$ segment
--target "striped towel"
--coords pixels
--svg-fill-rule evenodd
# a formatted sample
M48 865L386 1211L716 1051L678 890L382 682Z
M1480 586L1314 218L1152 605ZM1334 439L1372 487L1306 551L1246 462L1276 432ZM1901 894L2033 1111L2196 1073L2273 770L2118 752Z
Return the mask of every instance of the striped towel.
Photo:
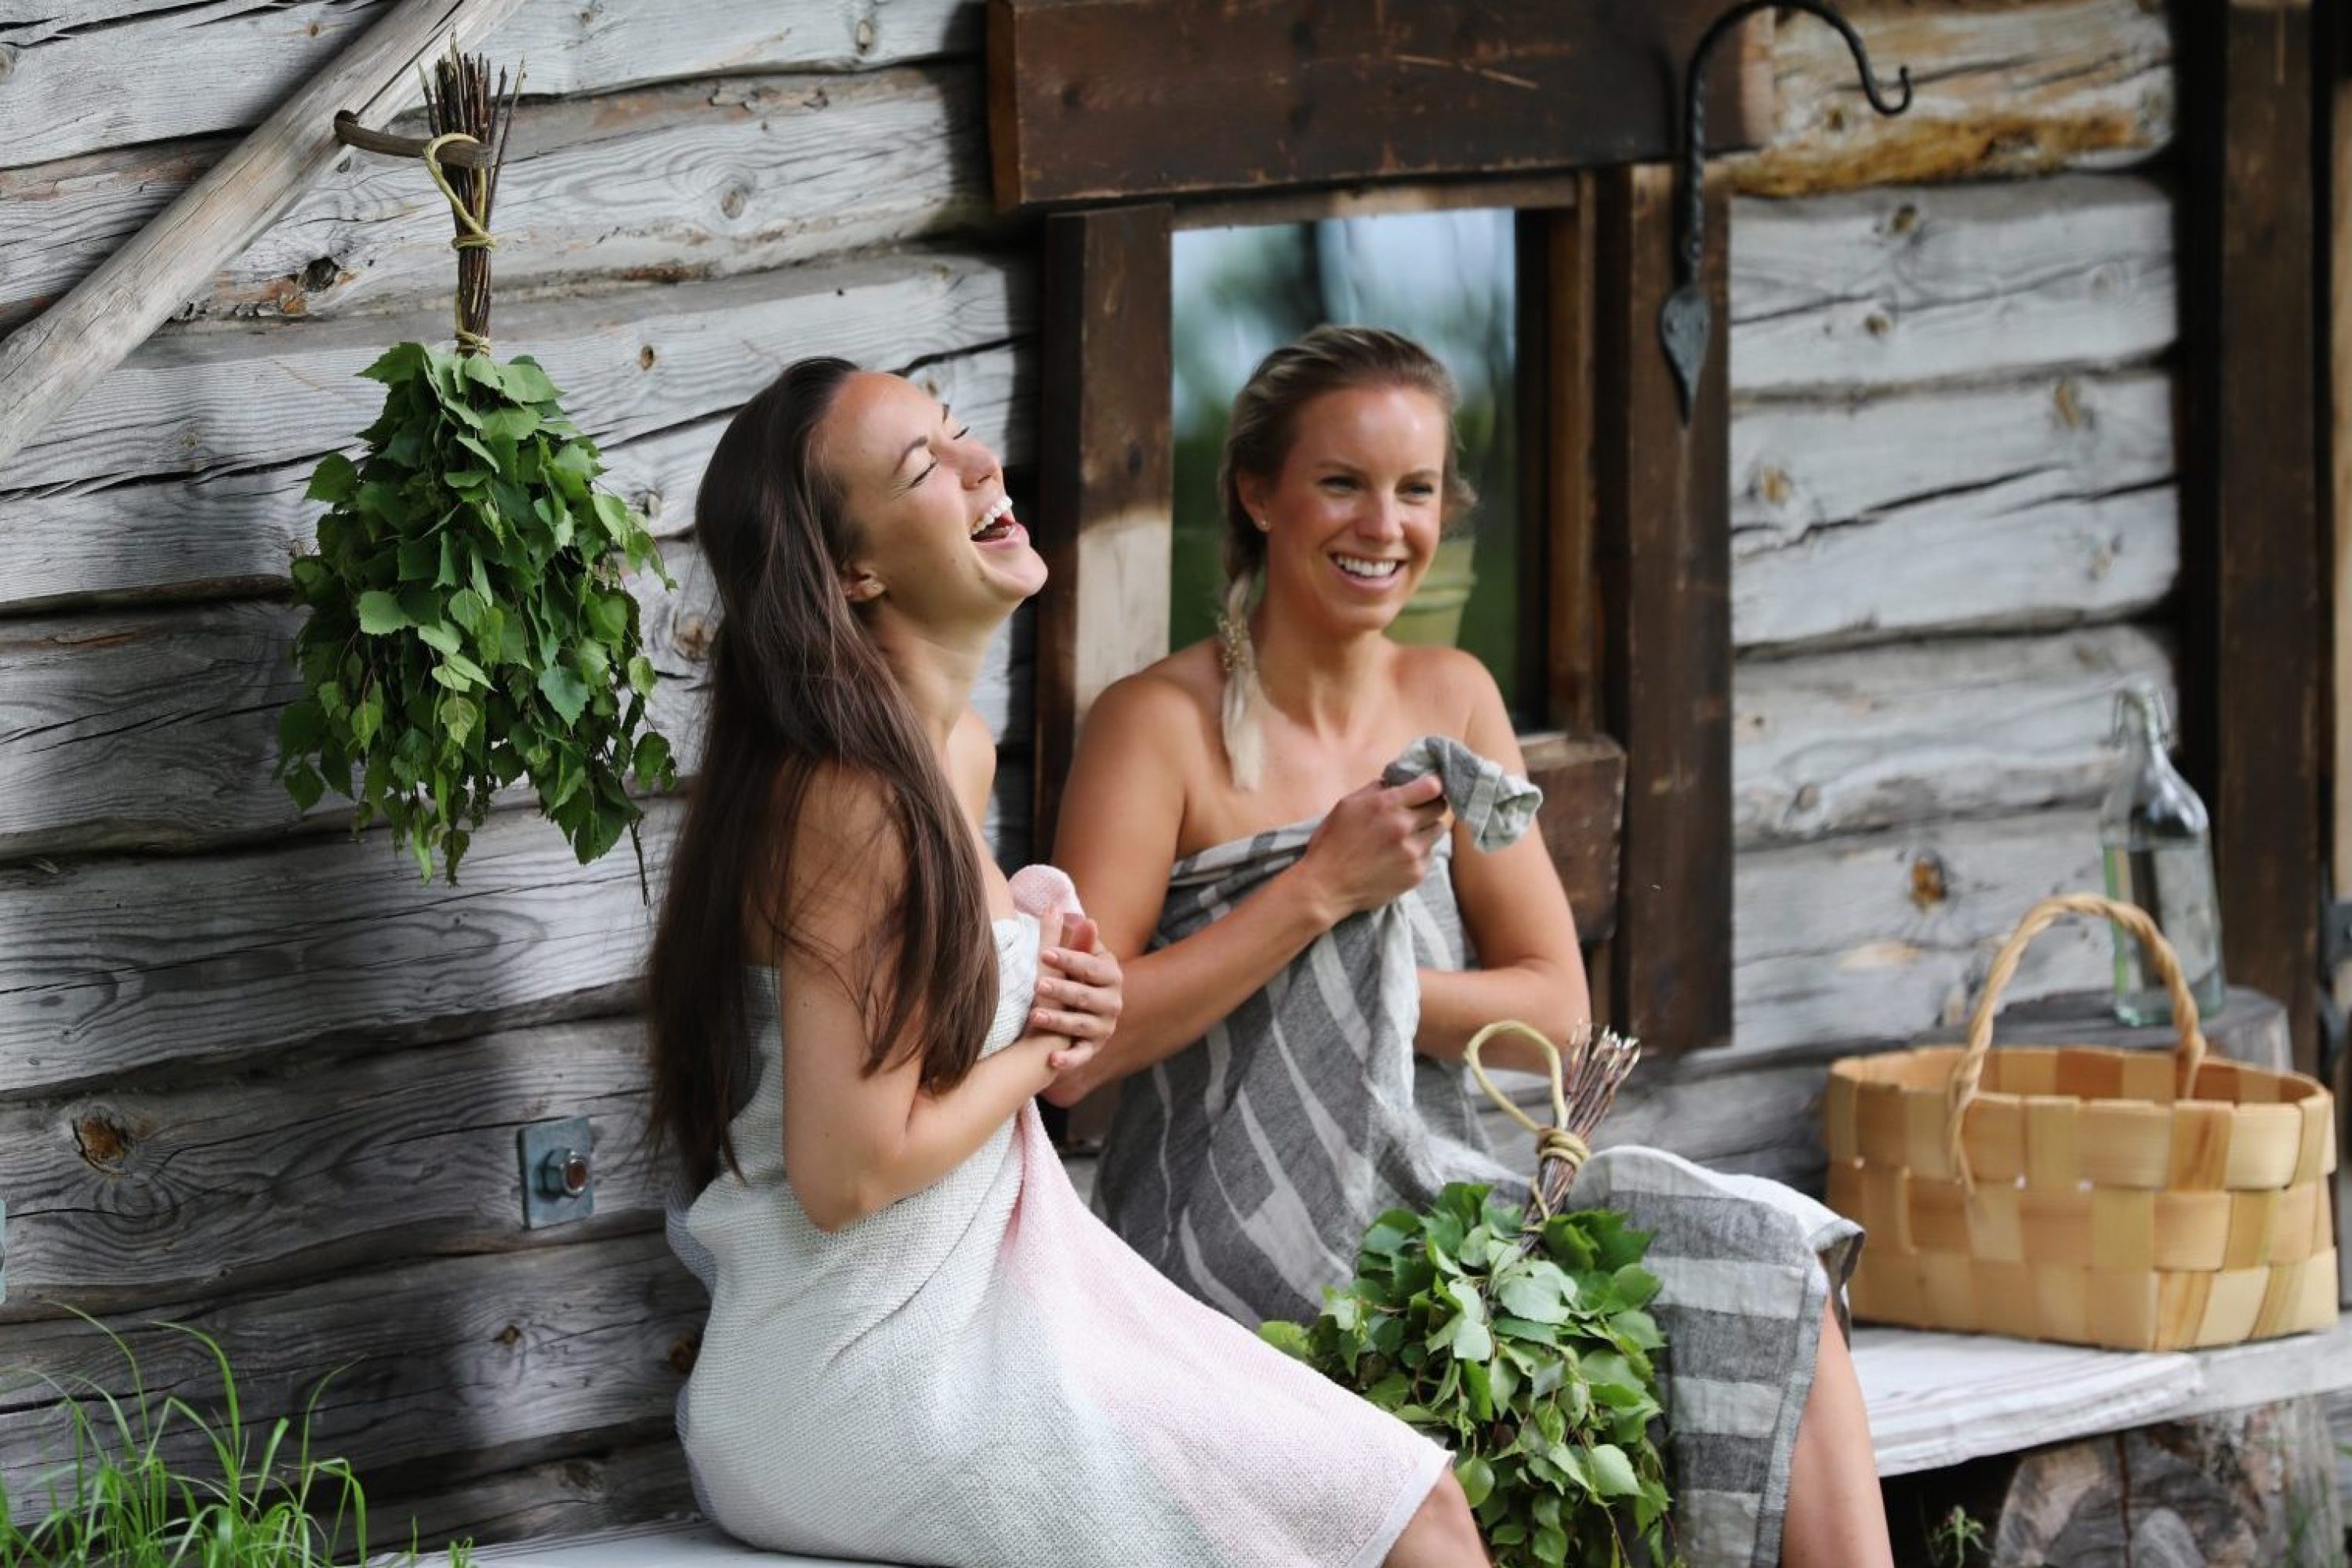
M1391 1205L1425 1209L1448 1181L1486 1182L1513 1203L1525 1199L1525 1173L1498 1162L1475 1112L1461 1067L1415 1054L1419 967L1460 969L1473 963L1451 885L1449 837L1423 885L1389 906L1340 921L1202 1039L1124 1085L1098 1173L1095 1205L1115 1230L1185 1289L1243 1322L1314 1317L1325 1289L1351 1278L1356 1248L1370 1220ZM1595 1156L1574 1189L1579 1205L1621 1209L1654 1236L1650 1264L1664 1283L1654 1310L1670 1341L1666 1378L1680 1542L1693 1568L1758 1568L1776 1563L1796 1426L1810 1390L1822 1304L1850 1271L1860 1233L1850 1224L1779 1184L1709 1172L1661 1151L1620 1147ZM1174 867L1153 946L1166 946L1204 928L1301 857L1317 824L1306 821L1202 850ZM1532 823L1541 793L1449 739L1421 740L1383 774L1391 784L1435 770L1475 847L1487 851L1516 840Z
M1486 1182L1521 1202L1526 1180L1496 1160L1468 1097L1463 1068L1416 1054L1420 966L1460 970L1471 962L1452 890L1452 835L1439 838L1432 868L1422 886L1389 905L1340 921L1201 1040L1129 1080L1122 1090L1097 1175L1095 1206L1115 1231L1186 1290L1243 1322L1310 1319L1321 1309L1323 1288L1349 1279L1366 1224L1389 1206L1426 1207L1449 1181ZM1302 857L1317 823L1305 821L1202 850L1175 866L1152 946L1168 946L1207 926ZM1435 770L1445 778L1447 802L1482 850L1515 841L1532 822L1541 792L1450 740L1431 736L1417 742L1384 775L1391 784Z
M1824 1304L1838 1300L1859 1253L1863 1235L1855 1225L1783 1184L1755 1176L1713 1172L1663 1150L1623 1145L1597 1153L1580 1173L1570 1194L1576 1207L1616 1209L1654 1236L1644 1265L1660 1278L1663 1289L1651 1308L1669 1342L1662 1367L1677 1542L1692 1568L1770 1568L1779 1563L1790 1469L1799 1423L1810 1392Z

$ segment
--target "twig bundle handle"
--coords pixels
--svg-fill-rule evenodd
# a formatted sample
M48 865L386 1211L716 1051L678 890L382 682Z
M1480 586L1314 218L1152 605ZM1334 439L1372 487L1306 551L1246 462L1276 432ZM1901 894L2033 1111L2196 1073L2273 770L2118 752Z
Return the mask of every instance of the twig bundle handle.
M1465 1059L1475 1080L1505 1113L1536 1137L1539 1169L1543 1161L1559 1160L1566 1163L1571 1174L1589 1160L1591 1150L1585 1139L1570 1129L1561 1056L1550 1038L1533 1027L1518 1020L1501 1020L1481 1028L1465 1046ZM1536 1121L1499 1089L1484 1069L1478 1056L1486 1042L1499 1034L1515 1034L1534 1042L1540 1049L1548 1065L1554 1121L1549 1127ZM1543 1184L1539 1179L1533 1186L1537 1206L1549 1217L1549 1205L1544 1201Z
M1950 1160L1964 1184L1972 1187L1973 1179L1961 1138L1968 1108L1977 1096L2001 998L2032 941L2064 916L2076 915L2105 920L2122 927L2143 944L2169 994L2177 1034L2174 1054L2177 1096L2190 1099L2207 1048L2195 1000L2175 952L2152 918L2140 908L2092 893L2057 895L2035 903L1998 952L1970 1019L1962 1059L1955 1065L1948 1091L1947 1139Z

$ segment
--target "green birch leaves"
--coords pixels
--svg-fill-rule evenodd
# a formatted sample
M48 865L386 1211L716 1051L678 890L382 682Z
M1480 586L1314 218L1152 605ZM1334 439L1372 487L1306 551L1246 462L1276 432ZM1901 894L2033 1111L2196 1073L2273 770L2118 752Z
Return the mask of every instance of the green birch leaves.
M318 525L316 552L292 563L293 597L310 612L292 648L309 694L282 711L277 775L305 811L331 789L355 801L357 828L382 816L428 880L437 856L450 881L498 790L526 777L583 865L605 853L643 815L624 784L665 790L676 783L671 748L646 716L656 676L642 649L638 606L623 584L625 572L661 564L644 520L619 498L593 488L603 467L596 447L562 413L556 386L530 357L501 363L407 342L362 373L387 388L382 416L365 431L360 461L331 454L316 467L307 496L328 506Z
M1521 1210L1490 1201L1486 1186L1450 1184L1426 1215L1392 1209L1368 1228L1350 1283L1326 1292L1325 1310L1311 1325L1269 1321L1260 1336L1445 1445L1498 1568L1675 1563L1664 1466L1654 1432L1662 1413L1653 1357L1665 1343L1647 1309L1659 1280L1640 1264L1650 1238L1607 1210L1559 1215L1543 1223L1539 1246L1521 1256Z

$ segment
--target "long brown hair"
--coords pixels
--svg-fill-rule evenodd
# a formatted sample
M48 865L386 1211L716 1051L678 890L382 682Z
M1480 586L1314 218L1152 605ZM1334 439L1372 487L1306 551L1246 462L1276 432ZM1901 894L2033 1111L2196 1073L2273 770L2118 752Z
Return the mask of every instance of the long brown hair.
M830 764L881 785L904 871L857 977L869 1032L865 1070L919 1059L923 1088L937 1092L959 1083L975 1063L996 1006L996 967L983 883L960 805L897 680L842 592L842 573L861 543L858 530L814 451L816 430L856 366L837 358L796 362L737 413L719 440L701 482L696 532L720 594L723 618L712 651L705 748L670 868L647 976L654 1131L671 1144L695 1187L738 1165L728 1126L751 1087L745 963L792 949L837 965L843 955L816 952L784 900L795 823L814 773Z
M1244 477L1270 480L1278 476L1296 441L1299 414L1309 402L1329 393L1360 388L1402 387L1424 393L1440 405L1449 436L1440 492L1442 521L1450 532L1476 503L1475 490L1460 471L1458 436L1453 427L1459 395L1452 374L1430 352L1410 338L1381 328L1326 323L1265 355L1235 397L1220 463L1218 486L1225 525L1223 557L1225 578L1219 627L1225 681L1221 705L1221 731L1232 779L1241 790L1255 789L1264 769L1261 706L1264 700L1246 622L1252 589L1266 558L1266 539L1240 494Z

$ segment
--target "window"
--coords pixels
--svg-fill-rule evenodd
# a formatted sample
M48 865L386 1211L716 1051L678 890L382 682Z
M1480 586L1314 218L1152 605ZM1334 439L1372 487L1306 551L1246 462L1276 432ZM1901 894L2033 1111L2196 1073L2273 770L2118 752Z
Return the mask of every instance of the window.
M1456 644L1476 654L1496 676L1513 711L1523 710L1517 679L1527 661L1520 643L1521 504L1517 432L1515 215L1507 209L1473 209L1178 232L1172 241L1173 540L1170 587L1170 645L1180 647L1214 633L1223 534L1215 479L1232 398L1265 353L1326 321L1375 324L1406 333L1431 350L1452 372L1461 394L1455 423L1465 476L1480 499L1459 537L1449 539L1394 634L1408 640Z

